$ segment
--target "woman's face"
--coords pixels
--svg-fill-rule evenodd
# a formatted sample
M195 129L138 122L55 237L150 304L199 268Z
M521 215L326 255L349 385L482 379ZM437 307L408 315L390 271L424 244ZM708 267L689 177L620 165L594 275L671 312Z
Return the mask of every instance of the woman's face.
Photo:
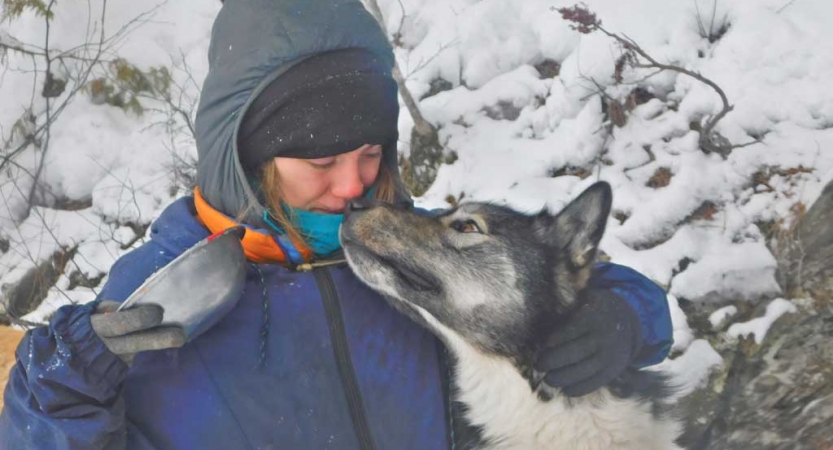
M381 163L382 149L381 145L365 145L352 151L331 157L312 159L304 159L280 157L273 158L280 178L280 185L284 202L291 207L315 212L335 214L342 213L348 201L363 195L365 189L373 184L377 177Z

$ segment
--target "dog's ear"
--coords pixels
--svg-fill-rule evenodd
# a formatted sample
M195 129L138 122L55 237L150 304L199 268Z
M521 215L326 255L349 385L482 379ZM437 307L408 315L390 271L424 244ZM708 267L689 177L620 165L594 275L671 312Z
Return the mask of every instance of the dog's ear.
M603 235L612 204L612 194L610 185L605 182L597 182L587 189L555 216L543 211L536 219L536 233L543 242L552 247L560 254L558 260L566 260L568 268L573 275L574 287L578 290L583 289L589 277L596 255L599 243Z

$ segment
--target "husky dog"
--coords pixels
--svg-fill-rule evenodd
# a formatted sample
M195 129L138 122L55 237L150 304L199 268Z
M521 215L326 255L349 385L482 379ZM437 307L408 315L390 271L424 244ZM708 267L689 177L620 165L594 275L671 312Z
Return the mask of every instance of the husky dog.
M540 382L542 376L531 368L534 356L547 331L581 302L581 293L587 284L611 206L612 194L608 183L595 183L558 214L526 215L501 206L481 203L467 203L436 217L358 199L350 204L340 235L348 262L359 278L383 295L393 305L434 332L453 354L455 402L462 402L466 423L480 432L474 448L493 450L516 449L657 450L680 449L674 442L680 432L678 422L662 413L661 383L654 372L632 371L609 386L584 397L569 399Z

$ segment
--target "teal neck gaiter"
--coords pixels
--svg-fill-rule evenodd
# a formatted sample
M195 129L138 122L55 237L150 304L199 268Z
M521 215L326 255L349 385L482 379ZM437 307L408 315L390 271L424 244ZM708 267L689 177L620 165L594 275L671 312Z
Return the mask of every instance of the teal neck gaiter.
M344 218L344 214L332 214L320 213L294 208L284 205L284 212L292 218L298 229L305 238L307 243L311 248L316 257L320 257L328 255L340 249L339 230ZM285 232L264 214L267 224L280 235L285 235ZM366 192L365 197L373 198L375 190L375 186Z
M288 214L294 218L295 223L316 256L324 256L339 250L341 247L339 240L339 230L344 218L344 214L329 214L313 212L284 206Z

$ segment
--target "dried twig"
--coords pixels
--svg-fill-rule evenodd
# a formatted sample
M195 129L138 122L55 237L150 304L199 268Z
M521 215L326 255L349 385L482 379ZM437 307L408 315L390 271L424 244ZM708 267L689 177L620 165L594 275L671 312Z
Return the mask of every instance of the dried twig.
M0 314L0 320L4 320L14 325L20 326L26 330L30 330L30 329L44 326L47 323L40 323L28 321L21 319L15 317L7 313L3 314Z
M719 95L722 105L721 111L707 119L700 131L699 146L706 153L716 153L725 159L732 150L738 148L760 143L760 140L738 145L733 145L715 131L716 124L734 109L723 90L717 83L697 72L672 64L661 63L653 57L631 38L626 35L611 32L603 27L600 19L593 13L583 6L576 5L571 8L561 8L556 10L561 14L562 18L573 23L572 28L584 34L588 34L598 30L616 41L623 49L623 54L617 61L614 76L617 81L621 81L623 69L626 65L638 69L655 69L651 76L664 71L673 71L691 77L708 86Z
M781 7L776 11L776 14L779 14L789 7L794 4L797 0L790 0L790 1Z
M409 67L405 67L409 70L408 75L405 79L407 79L422 70L438 57L446 50L458 44L458 42L455 38L453 41L443 44L433 55L426 59L420 59L415 68L411 69ZM408 61L406 61L406 66L409 66Z
M47 12L44 16L46 30L45 31L44 57L46 61L46 81L44 87L44 96L46 103L45 115L47 124L51 122L51 95L46 95L46 91L54 79L51 70L52 61L49 55L50 35L50 12L56 0L51 0L46 9ZM33 181L26 199L30 210L34 202L34 197L37 190L39 179L46 161L46 155L48 151L51 134L51 127L47 127L41 151L40 160L33 177Z

